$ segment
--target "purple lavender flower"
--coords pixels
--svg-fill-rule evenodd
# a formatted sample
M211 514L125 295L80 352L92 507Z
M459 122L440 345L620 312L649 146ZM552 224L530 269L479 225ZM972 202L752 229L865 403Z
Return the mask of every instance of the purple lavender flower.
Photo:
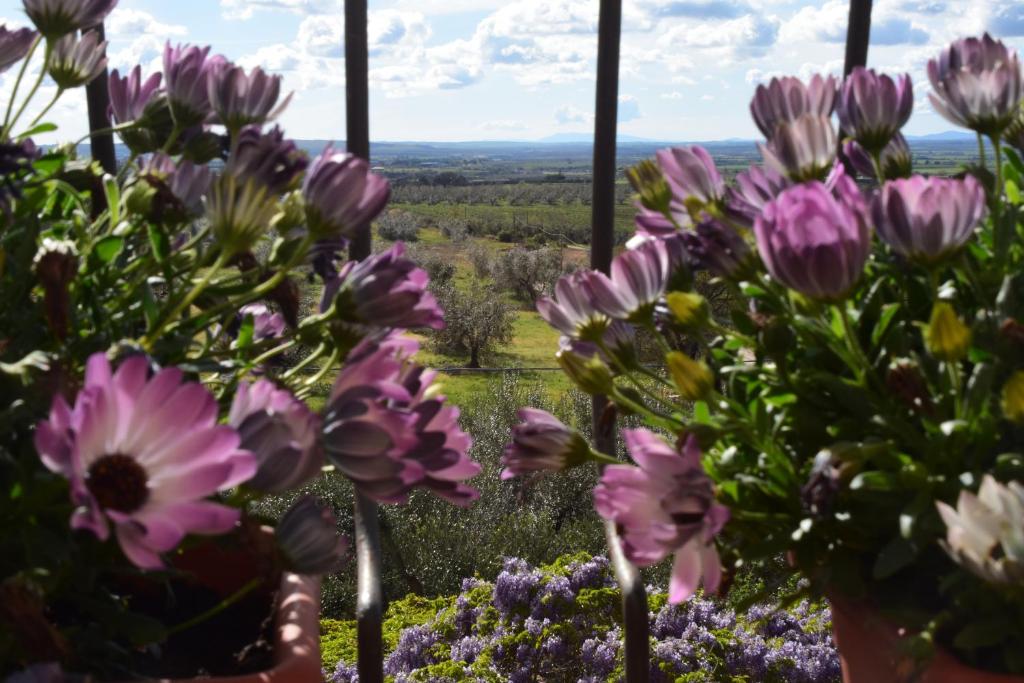
M80 37L69 34L53 42L47 69L50 76L60 89L72 89L87 84L100 75L107 66L105 51L108 42L100 40L99 31L89 31Z
M546 411L532 408L522 408L516 414L520 422L512 427L512 441L506 445L501 460L504 467L501 474L502 480L525 474L540 471L558 471L580 464L589 458L590 448L583 437Z
M878 74L872 69L857 66L846 79L841 89L837 110L842 130L872 154L879 154L910 118L914 104L911 78L906 73L895 80L886 74Z
M164 48L163 63L167 96L173 118L178 127L183 130L203 122L211 115L211 108L209 96L209 83L214 73L227 66L226 58L218 55L209 57L210 47L200 47L189 45L179 45L172 48L169 41Z
M281 194L291 187L308 165L307 157L291 139L285 139L283 130L278 126L263 134L258 126L252 125L244 128L238 133L234 149L226 165L225 172L235 177L242 183L251 179L273 194Z
M42 35L48 39L53 40L76 31L94 26L102 22L117 4L117 0L23 0L25 12Z
M859 280L870 252L871 231L867 208L854 182L844 174L838 179L835 195L821 182L809 182L789 188L767 206L755 224L754 229L761 258L771 275L783 285L814 299L829 301L841 300Z
M697 224L694 230L682 232L682 237L695 267L705 269L718 276L733 280L742 279L749 272L753 259L753 254L743 237L731 228L713 219L708 219Z
M343 661L339 661L333 673L329 678L325 674L325 681L330 681L330 683L358 683L359 679L357 666L353 664L349 664Z
M928 74L933 90L929 98L935 110L950 122L988 136L998 136L1017 117L1024 92L1024 76L1017 53L986 33L980 38L972 37L955 41L928 63Z
M836 103L837 87L835 78L831 76L814 75L807 85L795 77L772 78L767 85L759 85L750 104L750 110L756 125L768 140L773 140L779 125L793 122L805 114L826 118L830 117Z
M916 175L911 177L887 182L875 196L872 203L872 213L879 236L896 252L908 258L927 263L934 263L960 248L973 234L975 228L987 212L984 189L972 175L960 180Z
M541 572L531 567L523 560L516 558L508 558L504 561L502 570L495 579L494 598L494 606L507 618L511 618L517 615L526 615L538 589L542 578Z
M745 226L751 228L767 203L775 199L781 192L792 184L784 175L771 168L751 165L748 169L737 174L734 185L727 189L727 210L731 218Z
M405 245L399 242L388 249L358 262L352 261L346 264L336 278L326 283L323 290L321 310L326 311L334 306L342 320L384 327L419 328L442 329L444 324L443 314L434 297L427 289L429 278L426 272L405 256Z
M639 465L611 465L605 468L598 486L594 490L594 505L600 517L615 522L620 531L623 550L627 557L639 566L647 566L659 562L670 554L675 554L669 593L669 602L679 602L691 597L702 579L707 591L716 591L722 574L714 539L729 517L728 509L714 502L711 482L701 467L699 446L691 434L681 454L671 448L652 432L642 429L624 430L623 436L631 456Z
M657 152L658 163L671 190L674 199L687 207L696 209L719 202L724 197L725 185L712 158L704 148L699 146L675 147L661 150Z
M38 36L36 32L28 28L9 30L6 25L0 25L0 75L14 64L23 59Z
M280 93L281 76L276 75L270 76L259 67L254 67L247 75L243 67L229 65L213 71L208 81L208 97L211 106L216 115L216 120L233 133L250 124L262 124L277 118L290 102L291 94L276 106Z
M386 658L384 664L384 672L388 675L405 674L437 662L433 652L433 647L440 639L440 635L427 626L418 625L403 630L400 635L398 645Z
M880 159L880 166L885 180L909 177L912 172L912 157L910 148L904 136L898 131L881 152ZM843 152L855 171L860 175L870 178L876 178L876 170L871 156L854 140L847 140L843 146Z
M321 575L335 572L344 559L349 544L338 532L336 519L330 507L307 495L299 498L281 518L275 528L275 539L285 558L287 570L302 574Z
M778 125L774 136L767 145L758 143L766 165L779 173L786 175L792 181L822 180L832 167L836 154L838 142L831 120L827 117L809 113Z
M302 189L306 204L307 220L311 233L323 237L340 237L351 238L368 229L371 221L383 210L390 196L390 186L383 176L370 172L368 162L353 155L335 152L329 145L312 163L305 178Z

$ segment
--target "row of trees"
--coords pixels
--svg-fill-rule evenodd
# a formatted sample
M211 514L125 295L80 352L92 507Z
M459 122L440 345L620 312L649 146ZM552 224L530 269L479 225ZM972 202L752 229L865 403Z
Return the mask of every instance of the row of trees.
M403 184L393 186L393 201L405 204L468 204L525 206L542 204L551 205L573 204L590 205L592 191L590 183L546 183L455 184ZM627 184L618 184L616 188L616 203L627 204L631 197L631 190Z

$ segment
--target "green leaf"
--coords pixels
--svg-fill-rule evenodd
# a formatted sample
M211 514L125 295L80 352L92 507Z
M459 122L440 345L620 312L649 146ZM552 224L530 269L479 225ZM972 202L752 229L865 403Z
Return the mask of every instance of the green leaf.
M898 536L890 541L878 554L872 572L874 578L880 580L890 577L913 562L916 556L917 552L914 546L904 538Z
M1021 192L1017 182L1009 178L1005 183L1005 190L1008 201L1013 204L1021 204Z
M35 135L39 135L55 131L58 129L56 124L44 122L18 135L16 140L20 141L24 140Z
M170 241L164 231L159 227L155 225L149 225L147 229L150 244L154 256L159 263L163 263L168 257L171 251Z
M954 638L954 644L957 648L969 650L996 645L1004 640L1012 630L1011 624L1003 618L991 618L973 621L961 630Z
M889 492L897 490L899 482L899 475L890 472L872 471L863 472L854 477L849 486L850 490L856 491L860 490Z
M143 312L148 329L152 329L157 324L159 315L159 307L157 303L151 287L148 280L143 287Z
M968 415L980 414L992 395L992 388L995 376L995 366L990 363L979 363L975 367L967 383L965 399L966 408Z
M706 424L711 422L711 416L708 404L704 401L696 401L693 406L693 420L698 423Z
M96 242L93 247L93 251L103 263L111 263L121 252L124 245L124 240L120 237L110 235L103 238Z
M254 334L254 316L250 314L246 314L240 326L237 337L234 343L232 344L233 348L241 350L247 348L252 345Z
M116 178L110 175L103 176L103 188L107 203L110 219L110 225L117 225L120 221L120 190L118 186Z
M872 333L871 341L873 346L877 346L885 335L888 330L893 318L900 309L900 304L896 303L890 303L884 305L878 321Z

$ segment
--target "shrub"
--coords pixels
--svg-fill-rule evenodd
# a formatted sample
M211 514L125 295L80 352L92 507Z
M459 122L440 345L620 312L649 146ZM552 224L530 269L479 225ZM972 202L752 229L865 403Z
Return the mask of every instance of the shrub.
M492 351L497 344L511 343L512 334L513 308L480 281L474 281L467 289L460 289L450 284L433 290L445 312L445 328L430 333L431 342L438 351L468 356L469 368L479 368L481 356Z
M376 222L378 236L382 239L392 241L416 242L419 238L420 221L415 215L402 211L391 211L380 216Z

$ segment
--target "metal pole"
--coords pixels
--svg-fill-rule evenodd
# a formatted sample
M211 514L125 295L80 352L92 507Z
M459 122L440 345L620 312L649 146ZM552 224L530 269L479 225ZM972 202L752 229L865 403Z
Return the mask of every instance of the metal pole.
M379 516L376 503L357 492L354 513L358 584L357 606L358 666L359 679L363 683L383 683L383 648L382 635L383 601L381 586L381 550ZM346 147L349 152L368 161L370 157L369 138L367 0L345 0L346 134ZM362 260L371 254L371 237L368 225L349 244L349 258Z
M97 77L86 86L87 107L90 132L91 156L98 161L105 172L113 175L117 172L115 150L113 136L111 132L95 133L111 126L108 114L109 101L108 80L108 73L106 68ZM105 39L104 27L102 23L85 30L97 31L101 42Z
M872 4L872 0L851 0L850 4L844 66L844 76L849 75L856 66L866 66L869 44Z
M621 0L601 0L598 30L598 46L593 161L591 267L607 273L611 264L614 242L617 107L621 20ZM622 594L625 646L625 670L627 683L646 683L649 679L649 628L646 590L637 568L625 558L614 524L607 523L606 534L611 561ZM594 442L598 449L608 454L615 453L615 428L613 419L605 419L604 414L609 402L605 396L595 396L593 400Z
M369 129L367 9L367 0L345 0L345 59L346 81L346 145L348 152L370 161ZM361 232L352 240L349 250L350 259L363 259L371 254L371 237L368 229Z
M369 683L382 683L384 679L382 629L383 601L381 587L381 560L378 510L376 503L357 492L354 513L358 584L356 615L357 619L358 666L359 680Z

